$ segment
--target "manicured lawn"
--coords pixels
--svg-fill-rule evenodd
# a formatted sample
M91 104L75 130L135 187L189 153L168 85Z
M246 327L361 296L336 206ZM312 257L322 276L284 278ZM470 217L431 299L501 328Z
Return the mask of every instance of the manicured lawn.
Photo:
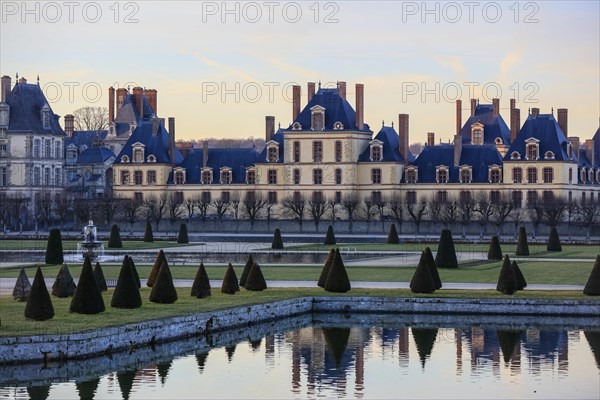
M94 315L73 314L68 311L71 298L63 299L52 297L56 317L50 320L41 322L25 320L24 315L25 303L16 302L10 297L0 297L0 336L72 333L103 327L113 326L142 321L180 315L185 315L237 306L249 305L290 298L306 296L375 296L398 297L428 297L525 299L580 299L595 300L578 292L562 292L522 291L512 296L506 296L494 291L475 291L441 290L431 295L416 295L407 290L391 290L355 289L345 294L335 294L327 293L320 289L279 288L269 289L263 292L250 292L243 289L235 295L220 294L219 288L213 288L213 295L206 299L197 299L189 295L190 288L178 288L179 299L175 304L167 305L148 302L149 289L145 288L141 290L143 304L141 308L133 310L114 309L110 307L112 290L103 294L106 312Z
M180 246L187 246L187 244L179 244L175 242L163 241L150 242L136 241L130 241L122 240L123 248L119 249L108 249L106 241L104 242L105 250L126 250L149 249L155 249ZM46 250L47 241L37 240L0 240L0 251L5 250ZM77 250L77 241L71 240L63 240L63 250ZM194 243L198 245L202 243Z

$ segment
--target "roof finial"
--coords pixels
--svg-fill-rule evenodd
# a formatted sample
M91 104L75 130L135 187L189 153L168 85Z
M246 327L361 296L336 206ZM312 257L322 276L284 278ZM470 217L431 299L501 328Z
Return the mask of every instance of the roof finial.
M391 125L391 127L394 128L394 123L392 120Z
M336 81L336 88L339 89L339 81Z
M384 120L382 120L382 127L386 126L385 125Z
M278 123L278 127L280 130L281 126L281 122Z
M554 112L553 110L553 106L551 109L552 116Z
M530 116L531 112L531 108L528 108L528 113Z
M318 84L318 88L321 89L321 81L319 80Z
M16 79L18 82L19 76L18 71L16 74Z
M40 82L39 74L37 76L37 81L38 87Z

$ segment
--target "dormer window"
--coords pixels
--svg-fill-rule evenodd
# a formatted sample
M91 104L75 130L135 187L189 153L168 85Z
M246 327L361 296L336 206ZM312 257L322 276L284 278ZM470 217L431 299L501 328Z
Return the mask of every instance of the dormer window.
M302 125L298 122L294 122L292 125L292 130L302 130Z
M177 184L184 184L185 182L185 169L179 168L178 168L174 170L174 183Z
M502 182L501 173L501 169L500 167L496 165L492 165L489 170L489 182L492 183L500 183Z
M144 145L140 143L136 143L132 146L133 148L133 162L136 163L143 163L144 161Z
M554 160L555 158L555 154L551 151L547 151L544 156L545 159L548 160Z
M497 145L501 145L503 144L503 140L502 139L498 137L498 138L495 139L495 144Z
M246 172L246 180L247 184L253 185L256 184L256 172L254 168L248 168Z
M133 132L136 128L137 126L135 122L133 121L128 125L130 125L129 136L131 136Z
M447 183L448 181L448 167L444 166L440 166L436 167L436 182L439 183Z
M150 163L155 163L156 161L156 157L152 154L147 157L147 161Z
M527 140L526 141L526 159L529 160L535 160L539 159L539 142L537 139L531 138Z
M568 158L572 160L574 159L573 154L573 145L570 143L569 142L567 146Z
M211 184L213 179L212 178L212 169L207 167L205 167L202 169L201 176L201 183L204 184Z
M42 123L44 129L49 129L50 127L50 110L49 106L46 104L42 107L41 111Z
M123 155L121 158L121 162L124 163L129 163L129 157L127 155Z
M483 141L484 125L478 122L471 125L471 143L474 145L482 145Z
M266 161L269 162L275 162L279 161L279 144L275 141L270 141L266 143L267 152Z
M519 152L515 151L514 150L511 154L511 158L512 160L516 160L521 159L521 156Z
M372 141L371 144L371 149L370 160L373 161L382 161L383 156L382 155L382 143L378 141Z
M413 166L409 167L408 168L406 172L406 182L409 183L417 183L418 177L418 169L415 167L411 167Z
M333 128L335 130L343 130L344 128L343 124L340 122L338 121L334 123Z
M460 183L471 183L472 179L472 167L470 166L462 166L460 170Z
M581 181L585 183L586 179L586 168L582 168L580 173L580 177Z
M593 168L590 168L588 171L588 180L591 184L594 180Z
M231 168L227 167L224 167L220 169L220 180L221 184L231 184L232 180L232 175Z
M325 110L322 106L316 105L310 109L311 111L311 125L313 130L323 130L324 128L325 116Z

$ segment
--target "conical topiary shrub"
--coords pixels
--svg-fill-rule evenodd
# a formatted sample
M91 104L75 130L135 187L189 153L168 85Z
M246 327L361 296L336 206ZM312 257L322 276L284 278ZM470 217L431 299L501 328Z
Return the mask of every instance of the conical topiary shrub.
M132 391L137 370L135 368L124 372L117 372L117 378L121 392L122 398L124 400L128 400Z
M132 258L130 257L129 257L131 265L131 268L137 284L138 289L142 288L141 287L141 282L134 262Z
M324 287L325 291L331 292L344 293L352 289L351 287L349 279L338 248L337 250L336 248L334 257L330 267L329 271Z
M170 304L174 303L178 297L177 292L174 286L170 269L167 263L163 262L161 266L157 277L152 288L149 299L150 301L155 303Z
M105 306L102 295L97 285L93 272L89 256L86 256L76 289L70 306L70 312L85 314L96 314L105 311Z
M562 247L560 241L559 235L557 230L556 227L553 227L550 232L547 245L547 251L554 252L560 252L562 251Z
M234 294L240 290L240 287L238 283L237 276L233 267L230 262L224 276L223 283L222 282L221 292L227 294Z
M429 268L434 284L435 290L442 288L442 284L441 280L431 249L427 246L424 251L425 255L425 260Z
M240 278L239 285L240 287L244 287L246 283L248 275L250 271L254 264L254 262L251 254L250 253L248 257Z
M35 386L27 387L26 391L29 396L30 400L45 400L49 398L50 388L51 385L45 385L41 386Z
M528 256L530 255L529 250L526 231L525 227L520 227L519 231L518 240L516 251L516 255L519 256Z
M62 241L61 237L61 233L59 229L52 229L49 233L47 244L45 260L45 264L62 264L64 261Z
M351 333L351 328L343 328L331 327L329 328L322 328L323 335L325 340L325 342L335 361L336 368L340 366L343 359L344 353L348 345L349 338Z
M489 260L502 260L503 256L500 244L499 239L495 234L491 239L489 246L487 258Z
M594 356L597 365L600 370L600 332L585 330L584 335Z
M325 245L335 245L336 243L336 241L332 225L329 225L328 228L324 242Z
M153 242L153 236L152 227L150 222L146 222L144 237L143 241L146 242Z
M101 292L106 291L108 290L107 285L100 262L96 262L96 264L93 271L94 272L94 276L99 289Z
M123 247L122 242L120 235L120 230L118 226L119 225L113 224L112 226L108 244L107 243L108 248L121 248Z
M44 281L44 279L41 268L38 266L34 279L26 306L24 314L26 318L38 321L44 321L53 318L54 314L54 310L51 299Z
M158 253L152 268L149 274L147 281L147 285L148 287L152 287L156 279L157 279L158 273L162 264L166 262L168 267L168 264L164 251L161 249Z
M271 248L279 250L284 248L280 230L281 229L277 228L275 230Z
M172 359L171 361L160 363L156 365L157 372L160 378L161 382L163 386L165 385L167 376L172 365Z
M512 264L513 269L515 273L517 281L517 290L523 290L527 285L525 278L516 261L513 261Z
M191 291L191 296L194 296L198 298L205 298L211 296L211 287L209 279L204 265L201 263L195 276Z
M253 291L262 291L268 288L260 267L256 262L251 269L244 287L246 290Z
M93 400L100 382L100 378L96 378L88 381L77 381L75 382L78 395L79 395L79 399L84 400Z
M504 294L511 295L517 291L518 285L517 279L516 275L509 258L508 255L505 255L503 264L500 272L499 277L497 284L497 291L498 291Z
M505 363L509 363L512 356L520 340L521 331L510 331L498 330L497 334Z
M12 293L14 300L21 302L27 301L31 290L31 284L24 269L23 266L20 270L19 275L16 282Z
M387 241L388 244L399 244L399 239L397 231L395 224L391 224L388 234Z
M118 308L132 309L141 307L142 301L138 286L132 269L132 259L126 255L124 258L115 289L111 301L111 307Z
M416 293L433 293L435 290L435 284L431 275L430 269L428 265L426 259L425 254L426 253L422 252L420 260L410 283L411 292Z
M436 266L439 268L458 268L458 263L455 249L450 229L443 229L441 235L435 259Z
M436 341L438 330L437 328L432 329L430 328L415 328L411 327L412 335L418 352L422 367L424 369L426 361L430 356L433 348Z
M329 271L332 262L335 255L335 249L331 249L325 261L324 266L321 272L320 276L318 280L318 286L320 287L324 287Z
M188 233L187 226L184 222L180 226L178 235L177 239L177 243L181 244L185 244L189 243Z
M63 264L61 267L53 284L51 293L55 296L60 298L64 298L72 296L75 292L76 286L67 265Z
M597 255L595 262L587 282L584 288L583 293L590 296L600 296L600 255Z

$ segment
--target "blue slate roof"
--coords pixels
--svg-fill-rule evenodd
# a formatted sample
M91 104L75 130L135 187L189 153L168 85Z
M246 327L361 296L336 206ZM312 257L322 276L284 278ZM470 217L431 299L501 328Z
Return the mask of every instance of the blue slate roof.
M133 121L138 123L142 120L147 120L151 118L155 115L146 96L142 94L142 114L140 117L139 109L136 98L133 94L128 92L121 107L118 111L114 122L121 123L129 123Z
M279 158L277 163L283 163L284 153L285 155L284 142L284 136L283 129L279 128L274 134L271 140L277 142L279 146ZM265 146L261 152L258 158L257 162L267 162L267 147Z
M211 168L213 172L213 183L217 184L220 183L220 168L225 167L231 168L232 172L232 183L246 183L246 168L253 166L259 159L259 153L253 148L208 148L208 154L207 167ZM194 148L189 153L187 157L178 166L186 169L186 184L201 184L201 170L203 167L203 152L202 148ZM169 179L169 183L172 183L172 173Z
M418 178L417 183L436 183L436 166L443 165L449 167L449 183L459 183L459 171L460 167L454 167L454 145L442 144L434 146L425 146L412 165L418 167ZM495 146L481 145L463 145L459 166L463 166L467 165L472 167L472 183L484 183L489 181L488 175L489 165L502 165L502 157Z
M88 130L84 131L74 131L70 138L65 138L64 142L64 146L67 147L72 143L78 147L84 146L91 147L95 140L104 140L108 134L107 130L96 131L94 130Z
M592 139L594 142L593 149L595 162L594 163L594 167L596 168L600 168L600 129L599 127Z
M374 139L382 142L382 161L387 162L403 162L405 161L402 156L399 149L399 136L393 127L382 126L381 130L377 134ZM358 162L371 162L370 157L370 147L367 147L359 157ZM410 150L408 153L409 162L415 161L415 159Z
M132 159L133 148L131 147L136 143L141 143L145 145L145 160L151 154L156 157L156 163L178 164L182 162L183 158L178 148L175 146L175 160L171 160L169 153L169 135L162 123L159 123L157 134L152 134L152 121L143 121L138 125L121 150L115 162L117 164L121 163L121 158L125 155Z
M10 106L9 127L7 133L43 133L57 135L64 135L65 133L59 123L59 116L53 112L46 98L38 84L21 83L17 82L6 98L6 103ZM45 129L43 126L42 115L42 109L46 104L50 109L49 128Z
M463 126L460 131L461 136L464 144L470 144L472 135L471 132L471 126L477 122L479 122L484 125L484 144L495 144L496 138L500 137L505 145L510 143L510 129L500 115L496 116L493 115L493 105L486 104L476 105L475 115L470 117Z
M325 119L324 130L333 130L334 122L341 122L345 130L358 130L356 123L356 114L349 102L341 97L337 88L319 88L318 92L313 96L309 102L300 113L294 122L300 123L303 130L311 130L312 115L311 108L317 105L325 108ZM364 123L364 131L370 131L368 124ZM292 125L288 128L291 129Z
M552 114L540 114L536 117L529 115L517 137L504 158L505 162L511 160L512 153L516 151L520 153L522 158L525 159L526 151L526 139L533 138L539 140L539 155L540 159L544 159L544 154L548 151L553 151L556 161L568 161L568 146L569 142Z
M105 162L112 157L116 158L115 154L109 149L105 147L97 146L92 146L83 151L78 157L76 163L79 164L100 164Z

